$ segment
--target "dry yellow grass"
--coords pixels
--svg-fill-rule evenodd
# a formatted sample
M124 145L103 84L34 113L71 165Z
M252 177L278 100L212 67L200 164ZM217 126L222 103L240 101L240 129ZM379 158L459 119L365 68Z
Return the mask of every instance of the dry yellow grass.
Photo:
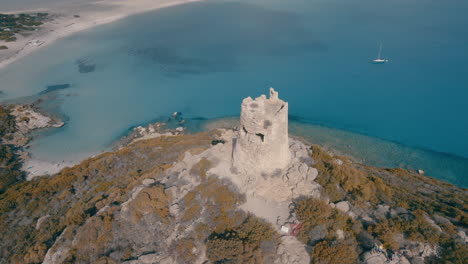
M5 193L0 194L0 228L5 231L0 236L0 255L10 263L40 263L46 252L66 227L71 230L75 230L100 209L107 205L114 207L128 199L130 191L145 178L157 178L175 162L186 151L193 149L205 149L209 147L215 133L200 133L202 134L152 139L138 142L113 153L105 153L86 160L80 164L70 168L66 168L56 175L49 177L37 178L31 181L19 183L7 189ZM146 200L144 191L136 201L141 210L135 212L133 216L136 222L148 211L155 210L162 219L168 218L167 198L160 187L155 186L149 195L157 200L152 201ZM31 219L35 220L47 214L52 215L43 225L48 227L35 230L33 225L18 225L15 216L21 214L23 218L25 209ZM105 238L95 238L105 244Z

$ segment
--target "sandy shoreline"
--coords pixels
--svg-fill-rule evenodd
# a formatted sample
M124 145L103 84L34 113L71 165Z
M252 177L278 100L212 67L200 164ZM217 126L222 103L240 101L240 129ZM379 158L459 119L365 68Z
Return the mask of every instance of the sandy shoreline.
M23 10L3 12L0 9L0 13L23 13L46 12L50 14L52 20L44 23L38 31L34 32L27 36L17 35L17 41L13 42L8 42L0 41L0 45L6 45L9 49L0 51L0 69L4 68L12 63L21 59L32 53L37 51L59 39L84 30L90 29L96 26L110 23L136 14L172 6L193 2L197 2L202 0L104 0L98 1L84 2L67 6L43 9ZM66 167L71 167L90 157L100 153L91 153L88 155L80 155L70 160L66 160L59 162L53 162L30 157L24 160L23 170L27 172L27 181L37 176L54 174Z
M9 49L0 51L0 69L50 44L59 39L94 27L100 25L107 24L132 15L163 8L193 2L197 2L202 0L103 0L93 2L85 2L81 4L58 8L26 10L19 10L16 12L4 12L9 13L48 12L54 20L44 23L39 30L27 36L23 36L17 34L18 39L14 42L6 42L0 41L0 45L6 45Z
M59 172L66 167L72 167L80 163L84 159L78 159L71 161L54 162L46 161L38 159L31 158L26 160L23 165L23 170L27 172L26 179L28 181L38 176L48 175L52 175Z

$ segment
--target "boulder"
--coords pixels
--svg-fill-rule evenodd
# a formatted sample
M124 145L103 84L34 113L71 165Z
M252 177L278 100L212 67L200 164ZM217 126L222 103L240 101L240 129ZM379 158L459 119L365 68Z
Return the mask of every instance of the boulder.
M315 168L309 168L307 175L307 179L311 181L315 180L317 178L318 174L318 170Z
M411 259L411 263L414 264L424 264L424 258L422 257L416 256L418 257L414 257Z
M365 222L369 224L375 223L374 219L373 219L367 214L363 214L362 216L361 214L361 219Z
M343 230L339 229L336 231L336 235L337 239L342 240L345 238L345 235Z
M310 242L313 243L319 241L323 239L327 236L328 232L326 227L324 226L326 225L317 225L310 231L309 236Z
M389 215L390 207L387 205L378 205L377 209L373 212L375 218L379 219L383 219L387 218L388 213Z
M460 230L461 231L458 231L457 235L458 233L458 235L462 240L463 241L466 243L468 243L468 237L464 231Z
M339 166L343 165L344 162L342 160L338 159L334 159L333 162L335 164Z
M348 201L343 201L336 203L335 208L345 213L347 213L350 209L350 205Z
M41 217L37 220L37 221L35 229L38 230L39 230L41 226L50 216L51 215L46 215Z
M158 263L160 262L161 256L158 254L146 254L148 255L144 255L138 258L139 262L143 264L147 264Z
M402 256L399 258L399 264L411 264L410 262L406 257Z
M433 245L427 244L425 244L423 250L420 256L424 258L432 256L437 255L438 247Z
M142 181L143 185L144 185L148 186L154 184L155 182L155 180L153 179L145 179Z
M387 259L388 260L384 253L377 251L370 251L372 252L367 252L364 254L363 263L366 264L383 264L387 263Z

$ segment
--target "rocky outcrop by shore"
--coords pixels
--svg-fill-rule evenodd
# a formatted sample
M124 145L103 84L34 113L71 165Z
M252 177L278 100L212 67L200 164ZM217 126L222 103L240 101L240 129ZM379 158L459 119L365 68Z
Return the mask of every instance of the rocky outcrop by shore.
M64 123L48 116L35 109L30 105L15 105L11 107L10 114L14 117L17 129L13 134L9 135L9 139L6 139L2 142L5 144L9 144L21 147L25 146L32 138L31 133L32 131L37 129L52 128L57 128L62 127Z
M3 151L3 165L5 169L0 178L0 192L7 186L27 178L29 173L29 165L25 167L24 164L31 160L29 154L25 149L28 143L32 138L32 131L40 129L63 127L64 123L42 113L32 105L9 105L0 107L2 114L2 128L0 132L1 140L0 144Z
M165 136L172 136L179 135L183 134L186 129L184 126L186 121L182 118L182 113L178 112L175 112L163 122L157 122L149 124L145 126L138 126L133 128L129 133L113 143L113 149L116 150L138 141L143 140Z

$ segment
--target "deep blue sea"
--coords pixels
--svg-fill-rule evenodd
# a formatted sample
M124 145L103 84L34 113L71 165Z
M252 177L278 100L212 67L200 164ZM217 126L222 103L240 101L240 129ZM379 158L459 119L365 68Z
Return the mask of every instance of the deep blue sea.
M40 135L29 148L35 157L55 161L71 159L78 154L100 152L131 127L180 110L187 117L220 118L239 114L241 99L247 96L257 97L273 86L288 103L292 122L291 132L357 157L373 165L402 167L425 170L427 174L463 186L468 186L468 18L468 2L461 0L391 0L287 0L216 1L212 0L173 7L139 15L65 38L0 71L0 88L4 93L2 100L19 99L37 94L51 85L71 84L70 88L51 93L44 107L66 116L67 126ZM94 72L79 73L76 61L82 58L97 65ZM388 64L376 65L369 62L376 57L380 42L383 46L382 56L390 60Z

